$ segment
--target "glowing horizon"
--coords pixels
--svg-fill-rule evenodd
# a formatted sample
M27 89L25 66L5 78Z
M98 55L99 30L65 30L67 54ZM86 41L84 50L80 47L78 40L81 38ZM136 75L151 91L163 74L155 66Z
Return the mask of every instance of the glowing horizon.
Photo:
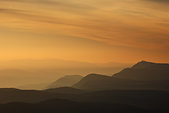
M132 63L142 60L146 60L156 62L169 62L169 31L169 7L168 9L169 2L166 0L161 1L159 0L94 0L53 0L0 0L0 55L1 53L0 59L3 60L35 59L60 59L78 61L94 63L107 62Z

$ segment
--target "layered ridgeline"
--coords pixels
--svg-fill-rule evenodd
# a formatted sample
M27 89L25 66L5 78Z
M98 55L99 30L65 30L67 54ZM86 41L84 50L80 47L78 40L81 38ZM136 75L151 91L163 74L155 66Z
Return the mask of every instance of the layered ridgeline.
M33 112L38 113L32 109L36 108L38 110L44 109L42 111L46 109L52 111L49 113L56 113L54 112L65 113L61 111L68 110L66 113L70 112L70 113L74 113L74 109L72 112L72 109L67 109L67 107L74 108L76 108L77 112L78 113L84 110L88 110L87 106L89 105L92 106L88 108L95 110L96 113L100 113L100 109L104 110L101 113L105 113L105 111L111 113L112 109L115 113L120 113L122 112L118 112L118 110L127 109L129 107L137 110L134 112L129 112L132 113L163 113L161 112L137 112L141 110L139 108L147 109L148 110L152 109L154 111L160 110L165 110L169 111L168 107L169 103L169 91L136 90L120 90L98 91L88 91L71 88L58 88L50 90L22 90L9 88L7 89L1 89L0 87L0 113L12 113L27 113L27 109L28 110L30 110L28 113ZM85 111L84 113L88 113L87 112L91 113L90 109L89 111ZM19 110L26 110L25 112L21 111ZM71 104L76 103L78 104L73 105ZM32 107L28 106L32 104ZM126 111L124 110L122 113L124 113ZM49 112L45 112L43 113L47 113ZM21 108L24 107L23 109ZM42 113L44 112L39 112Z
M127 68L117 73L110 77L110 76L103 75L97 74L90 74L85 77L73 86L73 87L81 89L92 90L102 90L121 89L143 89L164 90L168 90L169 88L169 64L157 63L148 62L144 61L140 61L142 62L139 62L130 68Z
M127 68L118 73L114 74L113 76L109 76L96 74L90 74L84 77L79 76L79 81L75 81L68 85L73 87L62 87L64 84L56 86L62 88L57 88L42 90L23 90L8 88L0 89L0 113L10 113L14 112L19 113L48 113L48 112L52 113L56 112L67 113L85 113L89 112L104 113L106 112L111 113L115 112L116 113L122 113L126 112L135 113L168 113L169 111L168 104L169 106L169 64L160 64L142 61L138 63L130 68ZM63 78L56 81L61 81L61 83L70 82ZM72 76L69 75L70 78L71 80ZM59 82L55 82L55 84Z
M68 75L63 77L62 77L57 80L48 86L47 88L53 88L66 87L70 87L81 80L83 77L80 75Z

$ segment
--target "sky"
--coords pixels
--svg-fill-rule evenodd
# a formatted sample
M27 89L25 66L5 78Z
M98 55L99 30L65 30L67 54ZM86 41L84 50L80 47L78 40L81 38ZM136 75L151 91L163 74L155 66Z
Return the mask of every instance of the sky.
M37 69L47 69L47 73L50 69L66 67L65 68L81 67L89 72L88 68L95 67L100 71L101 69L96 66L103 65L102 68L108 67L108 71L103 73L110 73L110 67L120 67L119 64L124 67L124 64L133 64L141 60L144 60L154 62L162 62L169 63L169 0L0 0L0 68L4 73L4 69L23 69L29 68L29 69L41 67ZM71 71L64 71L66 74ZM5 79L8 81L9 76ZM41 74L34 73L34 74L41 75ZM11 76L7 70L7 73ZM45 81L46 78L42 80ZM52 80L53 78L48 79Z
M0 60L7 60L30 59L59 59L77 61L89 62L93 63L108 62L134 63L140 60L145 60L159 62L169 62L169 11L169 0L77 0L6 0L0 0Z

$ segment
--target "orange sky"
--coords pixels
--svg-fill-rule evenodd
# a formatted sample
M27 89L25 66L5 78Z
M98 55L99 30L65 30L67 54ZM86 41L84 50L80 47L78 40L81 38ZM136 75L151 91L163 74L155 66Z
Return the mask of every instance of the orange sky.
M134 63L140 60L145 60L157 62L169 62L169 0L0 0L0 57L1 61L8 60L34 59L38 60L45 59L58 59L88 62L94 63L107 62Z
M15 87L19 88L24 85L29 86L32 84L38 84L51 83L61 76L75 74L86 75L90 73L97 73L110 75L132 65L141 60L145 60L155 62L162 62L169 63L169 0L0 0L0 87Z

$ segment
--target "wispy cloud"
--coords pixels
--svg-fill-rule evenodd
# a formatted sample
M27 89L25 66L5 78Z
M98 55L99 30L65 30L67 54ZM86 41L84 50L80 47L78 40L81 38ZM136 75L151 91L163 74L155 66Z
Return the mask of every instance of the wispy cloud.
M105 45L109 45L113 48L114 47L119 48L116 50L121 51L125 48L133 52L138 50L147 51L153 51L160 50L164 51L168 50L169 46L168 42L169 42L168 36L169 36L168 30L169 16L169 8L166 7L166 2L168 5L169 0L112 0L79 0L81 1L73 0L0 0L0 15L3 15L0 21L2 23L0 26L13 28L13 29L17 28L24 29L29 25L29 30L33 30L30 32L38 33L55 34L57 38L58 35L68 36L72 38L66 40L73 40L72 37L76 37L89 40L103 43ZM157 8L160 7L160 9Z
M155 2L168 3L169 3L169 0L148 0L154 2Z

